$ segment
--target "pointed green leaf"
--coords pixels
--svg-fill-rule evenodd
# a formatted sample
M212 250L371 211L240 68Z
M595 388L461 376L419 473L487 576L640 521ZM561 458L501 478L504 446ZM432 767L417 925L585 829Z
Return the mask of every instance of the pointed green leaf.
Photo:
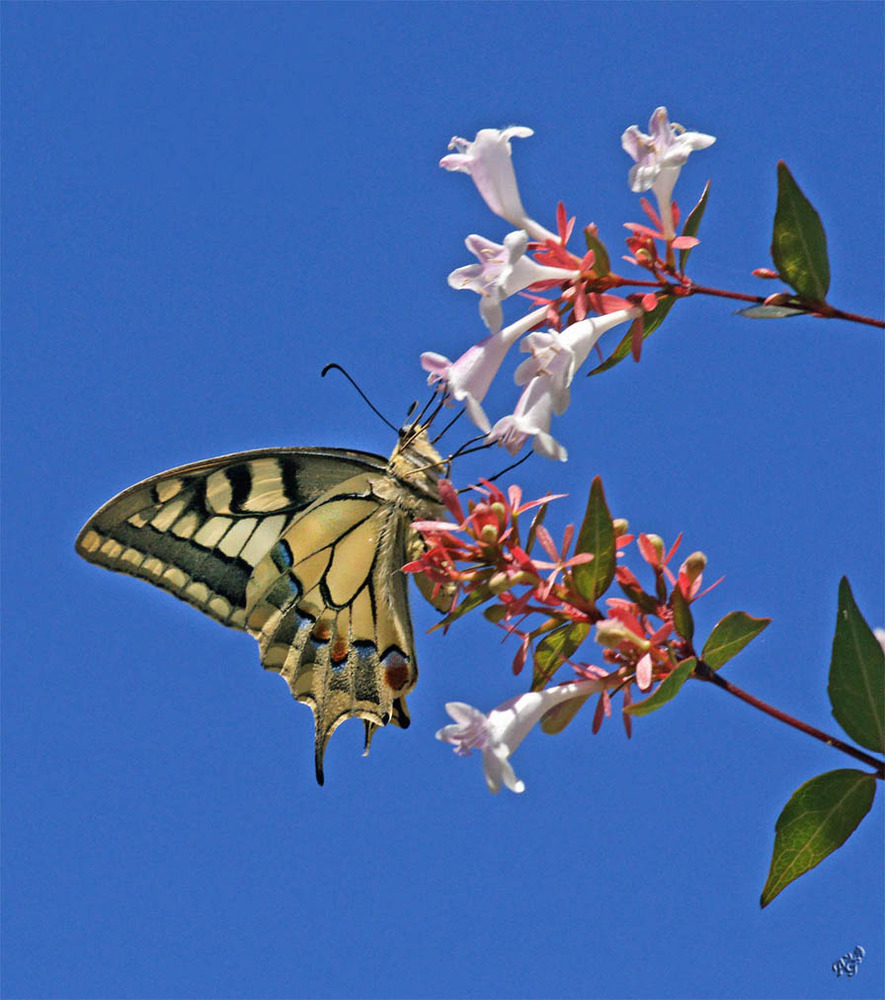
M544 687L566 659L570 658L585 639L589 631L589 625L582 622L571 622L547 634L538 644L534 653L533 676L531 690L536 691Z
M808 313L804 310L794 309L786 306L770 305L761 304L742 309L736 310L734 314L754 319L773 319L788 318Z
M743 612L732 612L719 621L713 629L704 646L701 657L712 669L716 670L735 655L770 624L771 618L755 618Z
M525 545L524 551L529 554L535 542L537 530L538 527L543 524L549 509L549 504L545 504L539 507L533 517Z
M543 732L553 735L562 732L592 695L587 695L579 698L572 698L553 707L541 718L540 725Z
M594 251L594 260L593 271L600 277L604 277L610 273L610 259L606 247L597 237L593 235L585 228L584 232L587 249Z
M764 907L791 882L812 868L844 843L871 807L875 792L876 776L854 769L839 769L816 777L802 785L792 796L777 819L775 841L769 874L759 904Z
M639 606L640 610L647 614L656 615L659 610L660 603L657 599L640 588L633 587L619 581L618 584L622 591L628 598Z
M440 621L433 626L429 631L432 632L446 627L465 614L494 596L486 585L467 595L459 604Z
M670 601L673 614L674 625L677 632L681 637L690 641L693 637L694 631L694 625L690 607L679 586L675 586L672 592Z
M697 663L696 658L692 657L680 663L670 675L664 679L652 695L640 702L634 703L623 710L627 713L637 716L644 716L658 709L674 698L693 671Z
M778 179L778 197L772 238L771 255L780 277L802 297L817 302L825 302L830 280L825 232L818 214L796 183L785 163L781 161L777 165Z
M708 196L710 188L710 181L708 180L700 199L690 213L686 221L682 231L682 235L694 237L696 235L707 204ZM679 269L683 272L692 248L690 248L679 251Z
M591 562L576 565L571 571L575 586L581 596L593 602L608 589L614 577L616 566L616 540L610 512L605 498L601 477L593 478L584 517L575 546L575 554L591 553L595 556Z
M655 309L644 315L644 323L643 340L647 339L661 324L675 301L675 296L663 296L659 300ZM613 367L631 354L632 346L632 335L629 329L612 354L595 368L587 374L591 376L600 373Z
M838 609L829 676L828 689L833 715L846 733L863 746L878 753L885 753L885 653L856 605L847 578L843 577L839 586Z

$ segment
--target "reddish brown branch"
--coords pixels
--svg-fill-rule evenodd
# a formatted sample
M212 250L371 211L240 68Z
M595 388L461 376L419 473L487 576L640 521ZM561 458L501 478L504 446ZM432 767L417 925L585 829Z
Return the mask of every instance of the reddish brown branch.
M788 303L788 308L793 308L823 318L832 318L845 320L875 327L885 330L885 321L852 313L835 308L826 303L804 303L800 301L796 303ZM762 304L766 302L766 297L754 296L711 288L691 283L684 294L702 294Z
M876 775L880 780L885 779L885 763L859 749L848 744L837 738L803 722L762 701L723 678L702 661L699 661L694 673L695 678L710 682L763 712L849 755L875 769Z

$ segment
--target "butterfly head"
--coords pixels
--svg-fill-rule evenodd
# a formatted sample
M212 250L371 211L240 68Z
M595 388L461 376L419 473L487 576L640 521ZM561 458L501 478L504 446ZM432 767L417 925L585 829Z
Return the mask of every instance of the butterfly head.
M431 442L428 433L429 423L422 424L417 422L405 424L400 430L397 444L391 456L389 464L389 472L398 479L405 480L413 491L439 502L438 481L445 471L446 463Z

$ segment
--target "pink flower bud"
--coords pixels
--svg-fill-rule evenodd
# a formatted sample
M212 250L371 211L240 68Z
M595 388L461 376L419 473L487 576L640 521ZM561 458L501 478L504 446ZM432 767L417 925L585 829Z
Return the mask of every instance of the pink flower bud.
M623 623L615 619L607 619L598 623L596 627L596 641L605 648L616 649L624 643L644 652L650 649L650 643L634 633Z
M643 558L654 568L659 569L662 564L664 553L664 544L661 537L653 534L640 534L638 540L638 547Z
M697 551L688 556L680 568L680 574L684 573L691 583L701 576L706 566L707 560L705 555L701 552Z

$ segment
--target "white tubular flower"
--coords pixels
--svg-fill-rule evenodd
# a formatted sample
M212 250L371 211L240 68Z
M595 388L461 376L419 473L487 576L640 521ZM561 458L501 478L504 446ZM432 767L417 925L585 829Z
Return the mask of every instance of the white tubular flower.
M493 334L499 330L503 321L502 300L536 282L547 281L565 282L580 275L580 271L544 266L525 256L529 236L523 229L508 234L502 246L476 234L468 236L465 242L468 249L479 259L480 263L460 267L449 274L447 283L455 289L470 289L480 294L480 315Z
M509 758L535 724L554 706L575 698L584 698L605 688L605 681L601 679L586 679L519 695L494 708L488 715L465 703L449 702L445 708L457 724L445 726L436 733L436 739L454 744L455 753L468 757L474 748L482 751L485 776L489 790L496 795L503 784L513 792L520 793L526 789L524 783L516 777Z
M681 126L669 122L666 107L658 107L650 118L648 135L640 132L637 126L630 126L622 135L622 148L634 159L635 165L630 169L629 180L631 190L638 193L653 189L664 228L664 236L669 240L675 236L672 223L671 195L680 171L692 151L708 147L716 141L715 137L701 133L685 131Z
M642 312L641 308L635 307L585 319L569 326L561 332L553 330L533 332L524 338L520 349L533 355L518 366L514 377L517 385L525 385L536 375L550 370L557 365L556 355L566 351L571 359L566 377L565 386L570 386L576 372L586 360L590 352L604 333L639 316Z
M498 441L512 454L517 454L529 437L533 438L533 450L544 457L560 461L567 461L567 450L548 433L553 413L561 414L568 407L569 391L566 382L572 359L567 351L557 353L551 370L537 375L528 382L512 414L498 420L487 436L487 441Z
M421 366L430 373L427 381L432 385L437 382L445 382L445 392L457 401L463 402L472 422L482 430L488 432L490 424L481 404L510 346L499 333L490 335L471 347L454 363L444 356L433 352L423 352L420 357Z
M492 212L512 223L516 228L526 230L532 238L542 241L556 236L527 216L521 202L511 158L510 138L515 137L530 137L534 131L526 127L512 126L503 130L493 129L481 129L472 142L459 137L453 137L449 144L449 150L457 150L442 158L439 165L448 171L461 171L471 175L480 194Z
M520 320L493 334L471 347L459 358L453 362L446 357L434 352L423 352L420 358L422 367L429 372L428 383L432 385L437 382L445 383L445 392L459 402L463 402L470 418L482 431L489 432L491 425L481 405L483 400L509 349L517 339L541 321L546 314L546 307L541 307L528 314Z

